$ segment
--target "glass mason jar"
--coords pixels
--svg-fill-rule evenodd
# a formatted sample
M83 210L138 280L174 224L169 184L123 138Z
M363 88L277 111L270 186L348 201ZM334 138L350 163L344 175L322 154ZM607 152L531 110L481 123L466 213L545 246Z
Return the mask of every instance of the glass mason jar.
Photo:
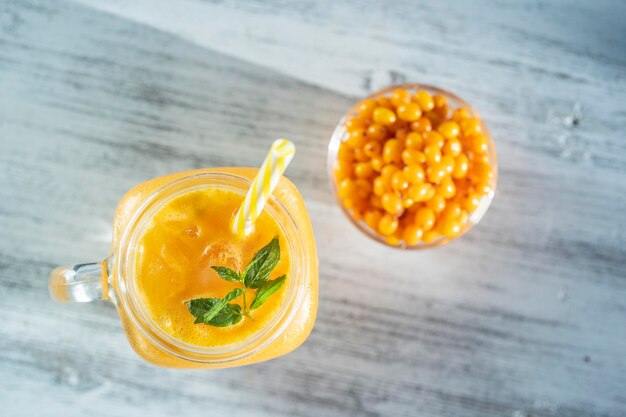
M332 191L338 204L341 208L344 214L357 229L370 238L385 245L398 249L418 250L431 248L445 245L462 236L481 221L491 204L495 195L498 176L498 165L496 151L489 129L477 111L461 98L448 91L428 85L413 83L404 83L402 84L392 85L377 91L362 99L343 115L332 134L328 147L327 160L327 171ZM345 127L345 122L349 119L358 115L358 105L362 100L389 97L395 89L404 89L412 93L419 91L426 91L432 95L439 95L445 97L452 110L465 107L471 116L479 121L482 133L486 136L487 140L489 163L494 173L490 191L481 199L477 208L470 214L467 222L456 236L452 238L442 236L429 243L421 242L413 246L407 245L403 242L397 245L390 245L385 238L367 225L364 221L355 219L353 215L343 205L339 195L334 173L337 161L340 144L348 138L348 133Z
M57 268L51 273L49 287L52 297L59 302L88 302L98 300L107 300L116 306L129 341L134 350L147 361L160 366L184 368L222 368L254 363L270 359L288 353L304 342L313 327L317 310L318 288L318 262L311 224L303 201L296 187L283 177L265 208L284 232L292 261L286 288L286 297L273 319L257 332L236 343L218 347L206 347L189 344L174 337L161 328L149 314L147 308L142 302L134 277L135 248L154 214L173 198L198 189L209 188L223 189L245 195L258 169L248 168L213 168L174 174L150 180L131 189L119 203L114 220L111 253L104 261Z

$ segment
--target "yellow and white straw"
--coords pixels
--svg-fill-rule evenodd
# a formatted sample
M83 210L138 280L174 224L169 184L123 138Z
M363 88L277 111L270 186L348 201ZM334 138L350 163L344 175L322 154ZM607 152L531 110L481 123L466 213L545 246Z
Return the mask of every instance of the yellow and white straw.
M246 196L234 219L233 226L234 232L243 237L252 231L254 223L261 213L265 205L278 183L281 177L295 154L295 145L291 142L285 139L277 139L272 145L257 175L254 179Z

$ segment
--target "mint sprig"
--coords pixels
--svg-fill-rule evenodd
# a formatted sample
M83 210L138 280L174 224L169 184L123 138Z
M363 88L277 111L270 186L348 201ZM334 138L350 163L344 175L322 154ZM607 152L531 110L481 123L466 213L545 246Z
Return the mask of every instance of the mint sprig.
M211 266L217 273L219 277L227 281L241 283L242 288L236 288L231 291L223 298L198 298L186 302L187 307L192 315L196 318L195 324L205 324L220 327L224 327L236 324L242 320L244 315L250 318L250 312L265 303L267 299L281 288L286 279L286 274L273 280L269 280L270 275L277 265L280 259L280 250L279 239L276 237L265 246L258 251L241 274L230 268L222 266ZM246 291L256 289L252 302L248 308L246 298ZM243 296L243 309L239 304L228 303L239 297Z

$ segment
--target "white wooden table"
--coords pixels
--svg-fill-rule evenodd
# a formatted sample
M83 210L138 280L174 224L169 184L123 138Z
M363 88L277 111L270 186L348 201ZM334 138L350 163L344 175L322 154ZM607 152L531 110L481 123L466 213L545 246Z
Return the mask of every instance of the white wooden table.
M382 2L250 2L85 0L80 2L34 0L0 1L0 415L5 416L392 416L626 416L626 3L619 1ZM311 337L300 349L278 360L241 368L215 371L184 371L156 368L141 361L129 348L114 309L109 304L57 305L47 295L47 274L57 264L101 259L107 254L113 210L124 192L138 182L171 172L208 166L257 166L270 140L281 135L294 139L299 152L288 172L305 197L314 223L321 264L319 317ZM490 125L501 160L499 191L483 222L467 236L443 249L404 254L370 242L350 225L333 202L324 169L327 140L339 117L358 97L386 84L403 80L431 83L452 90L474 104Z

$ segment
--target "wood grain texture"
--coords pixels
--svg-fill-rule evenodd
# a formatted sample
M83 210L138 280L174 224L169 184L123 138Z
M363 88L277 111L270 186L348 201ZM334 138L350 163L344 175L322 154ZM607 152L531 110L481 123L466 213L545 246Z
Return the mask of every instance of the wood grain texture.
M626 416L626 230L623 224L626 205L626 34L624 2L494 2L482 3L323 2L288 4L281 2L125 2L6 0L0 4L0 411L1 416L166 415L303 416ZM107 304L56 305L47 296L47 272L57 264L102 258L107 254L112 217L117 201L130 186L157 175L203 166L258 165L271 138L292 137L299 151L288 173L306 198L316 233L321 264L319 317L312 336L300 349L278 360L242 368L216 371L181 371L156 368L140 361L128 346L114 309ZM488 121L496 141L501 166L498 194L483 222L467 236L445 248L419 253L401 253L368 241L345 220L331 198L325 173L325 147L336 121L356 97L392 80L426 81L453 90L476 105Z

